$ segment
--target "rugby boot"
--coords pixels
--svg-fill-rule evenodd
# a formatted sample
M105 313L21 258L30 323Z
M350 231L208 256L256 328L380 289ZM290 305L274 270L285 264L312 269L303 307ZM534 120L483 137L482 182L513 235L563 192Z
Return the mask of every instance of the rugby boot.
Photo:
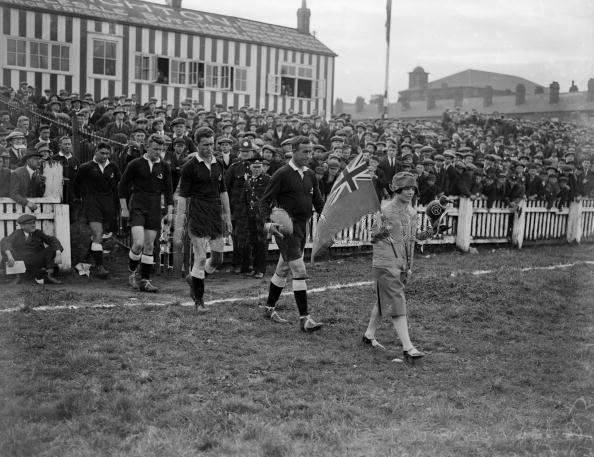
M195 302L196 300L196 296L194 288L191 274L188 274L185 278L186 281L190 288L190 296Z
M102 279L106 279L108 277L109 273L109 272L103 265L99 265L95 270L95 274L98 278Z
M199 298L195 298L194 300L195 306L195 312L201 314L205 313L209 311L204 302L203 299Z
M303 332L310 333L320 330L323 324L321 323L316 322L312 319L310 315L306 315L308 316L301 316L300 319L300 327Z
M62 283L63 282L59 280L52 275L48 273L45 279L45 284L48 284L61 285Z
M275 307L265 306L264 307L264 317L265 317L271 320L276 323L281 323L283 324L288 322L287 320L281 317L275 309Z
M148 292L155 293L159 291L158 287L153 285L149 279L141 279L139 285L139 290L146 292Z
M139 289L139 285L137 279L137 274L136 270L132 271L129 270L128 282L130 286L134 289Z

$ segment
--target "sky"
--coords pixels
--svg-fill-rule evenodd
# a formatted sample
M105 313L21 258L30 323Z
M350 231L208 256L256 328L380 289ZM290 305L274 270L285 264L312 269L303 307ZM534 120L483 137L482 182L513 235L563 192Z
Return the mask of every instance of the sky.
M559 81L562 92L567 92L573 79L580 90L586 90L588 78L594 78L594 0L393 0L388 91L390 101L396 101L398 91L408 88L408 73L419 64L429 73L429 82L467 69L499 72L522 77L547 87L553 81ZM336 53L335 97L352 103L358 95L369 101L370 95L384 93L386 50L385 30L386 14L386 0L306 0L311 11L310 30L319 40ZM296 11L301 5L301 0L182 0L182 7L293 27L297 25ZM165 0L150 0L157 4Z

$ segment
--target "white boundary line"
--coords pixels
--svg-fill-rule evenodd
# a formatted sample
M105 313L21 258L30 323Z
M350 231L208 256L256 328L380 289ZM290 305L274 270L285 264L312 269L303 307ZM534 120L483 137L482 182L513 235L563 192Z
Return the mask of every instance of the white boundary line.
M148 303L139 301L125 303L120 305L112 304L97 304L85 306L75 305L42 306L30 308L33 311L53 311L68 310L91 309L108 309L120 307L127 307L152 306L156 307L169 306L173 302L152 302ZM372 285L374 281L360 281L343 284L338 284L310 289L308 291L309 294L321 293L333 290L348 288L354 288ZM523 272L542 270L550 270L571 268L577 265L594 265L594 261L585 260L567 264L561 264L539 267L512 268L511 270ZM204 304L211 305L244 301L255 301L267 298L267 295L262 295L247 297L235 297L210 300ZM502 270L477 270L470 272L457 272L460 274L469 273L475 276L479 276L494 273ZM23 309L22 307L11 307L13 308L0 309L0 313L11 313L19 311ZM194 306L194 303L189 300L178 305L189 307ZM282 292L283 296L292 295L292 292Z
M579 261L574 263L564 264L560 264L548 266L540 267L528 267L517 269L519 268L513 268L512 270L523 272L538 270L550 270L571 268L571 267L582 264L589 265L594 265L594 261ZM475 270L470 274L477 276L494 273L502 270Z

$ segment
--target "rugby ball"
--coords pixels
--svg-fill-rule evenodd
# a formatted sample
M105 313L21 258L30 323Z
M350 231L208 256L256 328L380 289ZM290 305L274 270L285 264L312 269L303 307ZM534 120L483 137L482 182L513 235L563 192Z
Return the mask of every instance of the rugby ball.
M292 220L290 216L284 209L280 208L273 208L270 215L271 222L279 225L279 231L284 234L293 234L293 225Z

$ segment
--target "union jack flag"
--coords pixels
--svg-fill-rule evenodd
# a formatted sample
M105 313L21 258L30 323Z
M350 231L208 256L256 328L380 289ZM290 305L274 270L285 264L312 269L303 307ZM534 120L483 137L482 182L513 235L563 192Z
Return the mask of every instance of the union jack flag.
M331 192L328 196L326 204L329 206L334 204L345 192L353 192L359 189L358 184L359 181L372 181L372 174L368 167L368 166L363 157L363 154L360 154L350 162L342 172L332 188Z

